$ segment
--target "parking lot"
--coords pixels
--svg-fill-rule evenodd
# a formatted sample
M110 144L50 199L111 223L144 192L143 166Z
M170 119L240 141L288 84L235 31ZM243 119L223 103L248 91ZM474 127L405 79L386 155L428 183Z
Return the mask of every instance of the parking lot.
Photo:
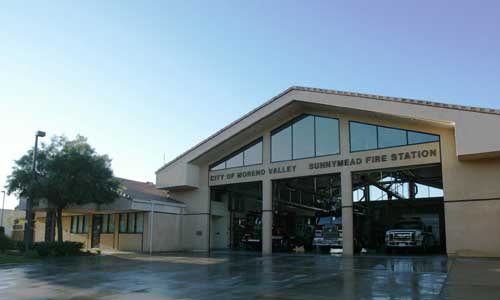
M24 265L0 265L0 299L206 299L417 299L500 299L500 260L452 259L441 256L415 257L391 256L342 258L325 255L276 255L268 258L250 254L223 253L208 255L179 253L151 256L130 254L67 258Z

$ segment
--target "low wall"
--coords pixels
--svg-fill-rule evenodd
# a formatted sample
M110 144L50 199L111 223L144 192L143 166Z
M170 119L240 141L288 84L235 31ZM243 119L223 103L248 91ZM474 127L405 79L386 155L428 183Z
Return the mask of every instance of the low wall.
M445 202L445 215L446 229L447 251L449 255L454 256L487 257L500 257L500 200L480 201L473 201Z
M143 234L134 234L120 233L118 237L118 250L125 251L143 252L142 244L143 242Z
M114 234L112 233L101 233L100 238L100 249L109 250L111 250L115 248Z

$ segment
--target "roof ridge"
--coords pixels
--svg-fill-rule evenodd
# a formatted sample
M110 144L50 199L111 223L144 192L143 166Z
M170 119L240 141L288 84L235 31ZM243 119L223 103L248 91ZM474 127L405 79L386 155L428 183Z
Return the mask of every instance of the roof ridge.
M352 96L393 102L413 104L419 105L436 107L459 110L464 111L484 113L491 114L500 115L500 109L487 108L481 107L452 104L426 100L415 99L399 97L385 96L353 92L328 89L306 87L302 86L292 86L290 89L302 91L314 92L347 96Z
M154 184L153 182L147 181L140 181L126 178L115 176L113 177L119 180L123 180L139 183L146 184L150 183Z

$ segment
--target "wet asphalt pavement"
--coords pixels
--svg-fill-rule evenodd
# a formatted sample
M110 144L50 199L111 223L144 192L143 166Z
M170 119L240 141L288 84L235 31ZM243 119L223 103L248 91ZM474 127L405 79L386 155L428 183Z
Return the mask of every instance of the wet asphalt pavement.
M23 265L0 265L0 299L139 299L143 300L156 299L219 299L309 299L313 300L338 299L500 299L500 260L450 259L442 256L416 257L361 257L347 258L324 256L277 255L270 257L222 253L210 255L178 253L151 257L144 255L122 255L66 258Z

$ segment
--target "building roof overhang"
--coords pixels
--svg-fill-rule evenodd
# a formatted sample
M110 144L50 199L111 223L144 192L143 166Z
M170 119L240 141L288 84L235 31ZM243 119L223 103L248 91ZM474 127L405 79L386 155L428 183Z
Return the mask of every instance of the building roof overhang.
M187 205L170 197L166 191L158 188L151 182L142 182L123 178L115 177L121 183L122 187L121 196L113 202L108 204L100 204L92 203L81 205L70 205L64 209L65 213L105 212L110 213L116 213L130 211L147 211L172 212L177 213ZM44 199L37 199L34 209L37 211L45 211L55 208L48 200ZM16 209L25 209L26 201L21 201Z

